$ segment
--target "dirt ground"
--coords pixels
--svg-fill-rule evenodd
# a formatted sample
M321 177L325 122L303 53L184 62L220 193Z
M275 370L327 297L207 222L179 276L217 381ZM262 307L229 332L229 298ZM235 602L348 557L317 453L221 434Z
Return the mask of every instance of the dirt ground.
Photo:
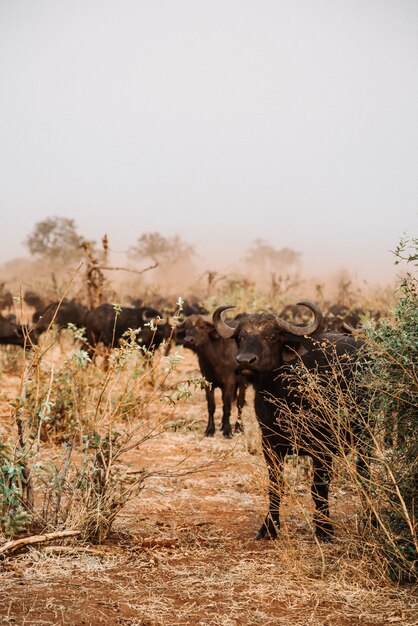
M410 587L398 587L368 571L368 558L351 549L349 539L349 529L355 509L349 489L338 483L334 484L331 502L334 519L339 523L336 542L328 545L317 545L311 529L311 505L306 470L289 463L286 469L288 490L283 507L283 530L279 540L257 542L254 538L266 510L266 472L259 450L258 433L250 400L244 413L245 433L226 441L218 431L214 439L202 439L206 418L204 391L199 391L194 397L181 405L170 428L159 436L145 443L128 458L133 469L148 468L166 472L148 479L141 492L116 519L112 533L103 546L67 548L63 553L55 546L36 548L0 562L0 624L37 625L64 624L79 625L178 626L195 625L204 626L279 625L380 626L418 623L418 601ZM8 413L3 393L0 418L5 423ZM195 357L189 356L188 367Z

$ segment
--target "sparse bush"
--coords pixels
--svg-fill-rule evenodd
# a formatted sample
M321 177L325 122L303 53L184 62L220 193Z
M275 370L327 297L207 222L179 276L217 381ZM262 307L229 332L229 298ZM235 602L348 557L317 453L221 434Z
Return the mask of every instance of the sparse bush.
M81 368L75 363L68 362L59 371L40 370L37 376L28 387L24 410L27 416L27 421L32 437L45 441L60 443L76 439L81 440L85 432L89 430L91 414L88 409L88 402L91 397L91 391L89 387L89 373L81 372Z
M103 371L90 362L87 353L82 350L73 351L60 366L46 360L46 354L53 346L51 335L39 349L44 358L41 363L36 359L26 365L22 378L21 393L15 406L16 421L20 454L19 463L4 452L1 462L0 483L1 504L0 524L5 534L10 536L26 528L31 521L49 531L67 529L79 531L83 540L99 544L106 538L118 513L141 488L148 474L144 471L132 472L125 458L127 453L164 431L168 422L172 423L174 412L180 400L191 395L196 388L205 385L203 379L192 377L180 381L176 370L183 357L176 352L164 357L162 353L155 354L136 342L135 333L127 333L121 346L112 351L107 371ZM36 501L25 504L24 485L29 473L37 495ZM45 461L45 446L61 444L61 450L49 461ZM157 411L158 418L150 421L150 414L155 412L155 406L166 408Z
M64 446L65 454L60 464L50 463L42 464L36 468L36 476L42 492L42 502L38 517L44 527L54 530L62 528L81 530L82 540L94 543L100 543L105 540L111 529L115 518L131 497L141 489L147 473L143 472L129 474L129 467L121 458L127 447L127 435L113 431L106 435L95 433L85 437L82 445L74 449L69 443Z
M22 348L19 346L9 345L0 346L0 369L2 374L6 374L19 375L21 369L22 359Z

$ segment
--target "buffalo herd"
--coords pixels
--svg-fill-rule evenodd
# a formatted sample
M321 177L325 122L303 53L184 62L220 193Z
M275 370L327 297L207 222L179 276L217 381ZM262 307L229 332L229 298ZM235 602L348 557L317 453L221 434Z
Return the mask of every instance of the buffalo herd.
M12 344L28 348L37 344L42 334L54 326L59 332L70 324L83 331L83 343L92 359L99 344L109 349L118 346L126 333L134 331L135 342L153 352L163 344L167 353L173 340L196 354L201 373L207 382L206 393L208 420L204 435L210 437L215 435L215 388L220 388L222 396L221 434L227 438L243 430L241 418L247 386L253 386L255 414L261 431L263 452L269 473L269 511L256 537L264 539L276 538L280 525L280 503L284 488L283 473L285 455L296 452L311 456L313 464L312 496L315 506L315 530L318 538L327 542L333 535L333 526L330 520L328 498L332 461L338 447L332 432L332 426L310 401L309 397L292 376L295 366L300 365L308 372L318 372L325 387L332 371L337 373L339 388L345 393L356 370L364 366L363 343L355 330L366 312L333 307L324 316L316 304L307 301L285 308L279 316L270 312L244 313L226 319L225 312L235 307L223 306L216 309L211 317L200 303L185 303L181 320L177 314L174 325L170 323L166 307L163 303L160 309L145 305L137 300L132 307L121 307L105 303L92 310L73 300L62 300L46 304L34 294L27 298L36 308L29 327L18 323L12 314L0 315L0 344ZM353 422L345 433L347 444L358 448L359 472L367 472L358 442L363 439L355 435L357 426ZM313 416L305 428L298 432L294 426L301 412ZM230 419L234 400L237 407L237 419L233 430ZM289 423L288 413L295 416L294 424Z

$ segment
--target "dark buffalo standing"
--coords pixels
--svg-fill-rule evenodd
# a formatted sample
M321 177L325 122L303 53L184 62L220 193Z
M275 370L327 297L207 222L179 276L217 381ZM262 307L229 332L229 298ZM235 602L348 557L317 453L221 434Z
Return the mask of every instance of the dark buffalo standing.
M329 332L335 332L347 334L351 334L355 330L361 328L362 324L365 319L370 319L377 323L381 316L380 312L367 309L360 307L352 307L350 308L343 305L334 304L330 307L324 318L324 324Z
M215 432L214 416L215 412L215 388L220 388L222 393L223 411L221 429L225 437L232 437L230 418L232 403L236 397L238 413L235 432L242 431L241 415L245 400L246 381L244 377L235 373L236 364L235 359L237 348L233 342L225 340L219 335L211 321L200 315L190 315L177 328L177 341L197 354L200 370L204 378L211 384L210 388L206 388L206 395L208 411L208 421L204 436L213 436Z
M302 325L306 324L309 320L310 312L305 311L307 310L297 305L293 305L289 304L284 307L279 314L279 318L283 320L291 322L295 324Z
M14 301L12 293L8 291L0 293L0 310L6 309L9 311L13 308L14 304Z
M85 319L88 309L81 304L73 300L65 300L51 303L35 311L32 318L33 326L33 331L38 337L49 329L53 324L60 330L67 328L70 323L79 328L85 327Z
M207 310L199 301L195 300L187 300L187 299L183 301L181 312L181 316L188 317L192 315L204 315L209 314Z
M137 343L151 350L158 348L164 340L169 340L171 329L169 325L163 321L160 312L150 307L118 307L105 303L87 313L85 320L86 333L87 341L90 347L89 351L92 355L96 346L101 343L108 348L117 347L121 338L130 329L139 331L136 337Z
M153 306L163 313L165 317L170 317L176 315L180 318L187 317L194 314L204 315L208 313L207 309L196 299L186 299L182 301L182 304L179 311L179 305L173 299L169 299L162 296L152 298ZM135 298L131 297L129 299L133 307L143 307L143 300L140 298Z
M268 313L244 316L234 327L224 321L221 314L231 307L220 307L213 314L214 325L221 336L226 339L233 338L237 346L236 362L237 372L249 377L255 389L255 410L261 429L263 450L269 472L269 512L256 538L275 538L280 525L279 512L281 496L283 492L283 471L285 455L294 451L311 456L313 460L313 477L312 494L316 509L315 524L317 537L327 541L333 536L333 528L329 516L328 496L332 455L337 451L338 445L333 438L333 427L320 413L295 435L296 416L302 411L313 414L316 410L311 404L305 390L292 377L292 365L300 362L306 369L316 371L327 380L333 362L339 365L341 390L344 389L351 375L353 363L358 359L361 342L350 336L324 333L321 329L323 318L319 309L313 303L303 302L316 315L313 323L300 327ZM360 471L367 473L361 461L358 466ZM287 410L281 412L279 404L284 404ZM289 409L293 417L289 424ZM351 434L345 431L348 440Z
M43 298L33 291L29 290L25 291L23 299L24 301L27 305L32 307L36 310L40 310L44 308L45 306L45 302Z
M22 325L18 324L12 319L0 315L0 344L3 345L19 345L18 346L30 348L32 344L37 343L36 338L25 329Z

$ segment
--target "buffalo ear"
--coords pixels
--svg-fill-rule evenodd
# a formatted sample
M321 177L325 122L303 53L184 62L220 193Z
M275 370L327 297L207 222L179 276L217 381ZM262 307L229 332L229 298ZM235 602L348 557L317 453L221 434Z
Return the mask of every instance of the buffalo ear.
M207 332L209 337L214 340L220 339L220 336L216 330L214 325L211 320L205 319L203 317L205 331Z
M299 358L304 356L304 355L308 354L309 350L301 343L292 343L289 345L284 345L282 351L282 358L284 362L290 362L295 361Z

